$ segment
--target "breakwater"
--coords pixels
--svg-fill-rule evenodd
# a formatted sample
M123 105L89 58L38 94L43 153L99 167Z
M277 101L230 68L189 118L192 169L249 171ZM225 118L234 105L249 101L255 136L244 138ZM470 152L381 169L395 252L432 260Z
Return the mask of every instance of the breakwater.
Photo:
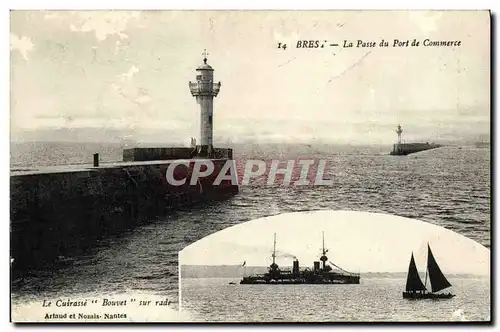
M167 168L174 160L127 161L94 165L70 165L37 169L12 169L10 180L11 254L15 271L44 267L69 259L72 254L90 247L99 239L132 227L137 224L164 215L177 208L228 198L238 192L238 186L232 185L230 181L225 181L215 186L212 182L228 159L211 159L215 166L215 171L211 176L199 179L197 185L191 186L189 179L192 173L194 164L192 159L188 165L177 165L174 175L177 179L188 178L184 186L174 186L168 183L165 176ZM153 148L151 153L158 153ZM142 159L149 159L142 154Z
M398 143L393 145L393 149L390 154L391 155L406 155L423 151L438 148L442 146L442 145L437 144L433 143L429 143L425 142L427 143Z

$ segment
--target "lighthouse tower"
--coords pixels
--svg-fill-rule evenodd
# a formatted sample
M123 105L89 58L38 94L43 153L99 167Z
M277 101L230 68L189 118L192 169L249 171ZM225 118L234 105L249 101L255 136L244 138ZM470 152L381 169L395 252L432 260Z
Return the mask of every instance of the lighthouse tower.
M398 135L398 144L401 144L402 140L401 139L401 135L403 131L401 127L401 125L398 125L396 132Z
M201 157L213 157L213 100L218 94L221 86L221 82L215 83L213 81L213 74L214 70L207 62L207 54L206 49L203 53L203 63L196 70L196 82L189 82L189 87L192 95L200 106L200 140L199 145L196 146L197 150L197 155Z

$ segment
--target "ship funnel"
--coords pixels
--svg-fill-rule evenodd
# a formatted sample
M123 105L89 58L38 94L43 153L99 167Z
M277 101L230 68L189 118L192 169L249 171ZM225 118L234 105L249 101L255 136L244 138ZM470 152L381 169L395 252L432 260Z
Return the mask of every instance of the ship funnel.
M314 271L316 271L320 269L320 262L318 261L314 261Z
M296 258L293 262L292 274L295 276L298 276L299 274L299 262Z

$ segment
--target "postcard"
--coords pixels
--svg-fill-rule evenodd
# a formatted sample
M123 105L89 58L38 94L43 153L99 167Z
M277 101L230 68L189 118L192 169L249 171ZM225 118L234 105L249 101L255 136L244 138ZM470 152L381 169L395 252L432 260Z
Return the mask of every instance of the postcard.
M38 11L10 11L10 151L10 235L11 321L15 323L156 322L250 323L325 322L491 322L491 118L491 13L487 11L318 11L251 10Z

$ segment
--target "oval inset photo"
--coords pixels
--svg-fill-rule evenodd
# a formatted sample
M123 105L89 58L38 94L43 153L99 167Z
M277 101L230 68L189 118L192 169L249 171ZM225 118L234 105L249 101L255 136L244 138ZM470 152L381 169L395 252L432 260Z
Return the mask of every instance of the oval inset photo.
M482 245L453 231L423 221L379 213L344 211L309 211L283 214L254 220L233 226L208 236L186 247L179 253L180 275L180 308L196 321L220 322L318 322L386 321L395 322L460 321L490 321L490 250Z

